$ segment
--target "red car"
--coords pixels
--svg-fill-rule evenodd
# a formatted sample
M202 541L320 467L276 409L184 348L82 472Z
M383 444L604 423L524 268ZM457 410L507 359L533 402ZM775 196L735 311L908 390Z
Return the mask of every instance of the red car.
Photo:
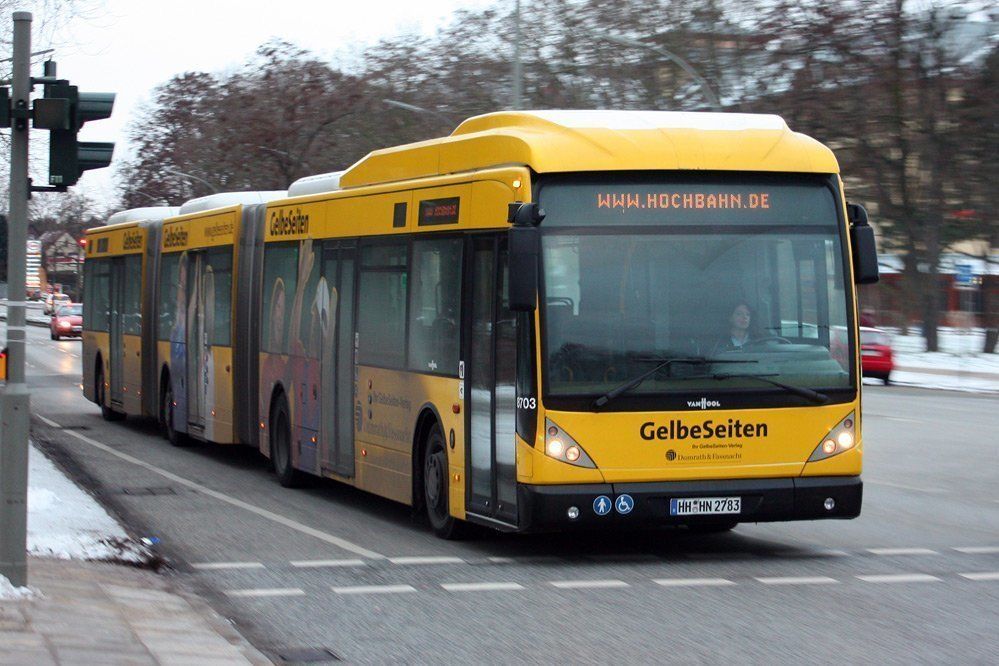
M50 322L50 335L52 340L58 340L64 337L82 337L82 304L74 303L59 306L56 311L52 316Z
M890 376L893 369L893 358L890 338L888 334L878 329L862 326L860 329L861 363L863 375L881 379L886 385L890 383Z

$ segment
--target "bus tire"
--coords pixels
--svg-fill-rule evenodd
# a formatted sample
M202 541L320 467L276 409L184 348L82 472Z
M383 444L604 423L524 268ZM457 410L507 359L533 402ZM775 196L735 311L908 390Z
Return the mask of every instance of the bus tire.
M466 524L450 515L449 508L448 458L443 432L438 424L434 424L427 436L422 464L423 494L423 501L431 527L436 535L441 538L451 540L462 538L466 532Z
M303 472L293 467L291 447L292 443L291 423L286 397L282 394L277 399L272 409L270 421L270 451L272 465L279 482L283 487L294 488L301 487L307 484L309 477Z
M165 389L162 393L161 415L164 435L170 444L176 447L182 447L190 445L191 441L185 434L176 430L174 426L174 412L175 402L173 398L172 384L167 380Z
M111 407L106 405L106 395L102 359L98 358L97 362L100 368L96 374L95 389L95 395L97 403L100 407L101 413L103 419L110 422L119 421L125 418L125 414L115 411Z

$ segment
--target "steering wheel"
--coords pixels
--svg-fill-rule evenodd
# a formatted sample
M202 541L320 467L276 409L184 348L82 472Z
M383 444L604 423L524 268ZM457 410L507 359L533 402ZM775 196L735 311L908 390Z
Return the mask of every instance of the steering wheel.
M794 344L791 341L783 337L774 335L752 340L745 345L747 347L757 346L766 342L775 341L779 344L786 345Z

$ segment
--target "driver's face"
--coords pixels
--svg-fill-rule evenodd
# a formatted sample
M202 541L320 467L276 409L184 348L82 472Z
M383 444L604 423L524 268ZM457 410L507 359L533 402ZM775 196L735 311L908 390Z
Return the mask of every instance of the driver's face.
M749 309L743 305L739 305L733 312L731 319L732 326L736 328L745 329L749 327L751 315Z

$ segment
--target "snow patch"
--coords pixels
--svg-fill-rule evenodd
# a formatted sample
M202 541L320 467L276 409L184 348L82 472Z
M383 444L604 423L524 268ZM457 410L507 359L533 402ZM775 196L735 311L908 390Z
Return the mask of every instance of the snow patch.
M5 601L18 601L41 597L41 594L33 588L25 587L16 587L4 576L0 574L0 600Z
M32 445L29 450L28 526L28 552L34 555L64 559L111 560L140 564L151 560L151 555L146 548L132 540L118 522L113 518L90 496L75 485L39 450Z

